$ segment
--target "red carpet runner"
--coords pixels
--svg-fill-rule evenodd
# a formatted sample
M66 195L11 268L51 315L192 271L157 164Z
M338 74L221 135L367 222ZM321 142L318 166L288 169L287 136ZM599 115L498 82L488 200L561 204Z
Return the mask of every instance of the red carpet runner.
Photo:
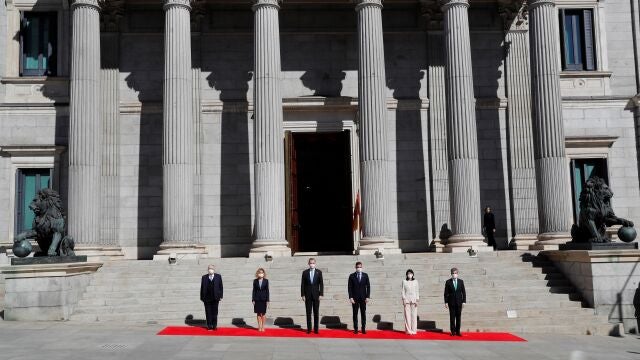
M462 337L452 337L447 333L443 333L423 331L419 331L417 335L410 336L401 331L381 330L368 330L366 334L355 334L350 330L336 329L321 329L319 334L307 334L306 330L278 328L267 328L265 332L259 332L255 329L249 328L219 328L215 331L209 331L202 327L184 326L169 326L160 331L157 335L180 336L220 336L257 337L320 338L371 339L417 340L443 340L466 341L492 341L515 342L523 342L527 340L508 333L478 332L472 332L462 333Z

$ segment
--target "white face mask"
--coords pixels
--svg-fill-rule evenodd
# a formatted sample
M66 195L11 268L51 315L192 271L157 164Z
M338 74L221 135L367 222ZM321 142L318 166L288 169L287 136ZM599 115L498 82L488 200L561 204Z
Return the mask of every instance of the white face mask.
M452 278L455 279L459 278L458 277L458 274L452 274Z
M264 276L264 274L260 273L262 274L258 274L259 279L260 278L263 278Z
M411 273L407 275L408 280L409 279L413 279L413 273L412 275Z
M212 275L213 275L215 271L213 270L215 269L208 269L209 274Z
M356 272L361 273L362 273L363 269L364 268L359 267L361 268L356 268Z
M309 268L311 269L315 269L316 265L315 263L311 263L313 264L309 264Z

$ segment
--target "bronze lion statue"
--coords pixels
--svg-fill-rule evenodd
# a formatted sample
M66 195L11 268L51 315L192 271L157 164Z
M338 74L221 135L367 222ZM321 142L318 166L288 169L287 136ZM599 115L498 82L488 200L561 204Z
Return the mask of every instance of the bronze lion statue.
M57 192L48 188L39 191L28 207L34 212L35 216L32 229L21 233L15 238L14 242L19 242L26 239L35 239L39 246L40 250L35 256L74 256L74 241L72 237L66 235L65 218L62 208L60 196Z
M610 241L606 234L606 230L607 226L618 225L634 227L633 222L616 216L611 206L610 201L613 194L604 180L596 176L592 176L587 180L585 185L580 194L579 200L580 204L580 213L577 226L574 224L571 231L573 242L582 242L605 243Z

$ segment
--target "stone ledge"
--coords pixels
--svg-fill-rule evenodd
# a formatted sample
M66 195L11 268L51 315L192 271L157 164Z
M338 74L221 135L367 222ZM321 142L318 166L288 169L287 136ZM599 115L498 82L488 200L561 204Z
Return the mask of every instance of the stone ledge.
M9 266L0 267L0 271L4 276L6 280L12 279L27 278L54 277L62 277L85 274L90 274L95 272L104 264L100 263L62 263L60 264L41 264L31 265Z
M575 262L592 263L621 262L640 262L640 250L634 250L560 250L544 251L540 253L554 262Z

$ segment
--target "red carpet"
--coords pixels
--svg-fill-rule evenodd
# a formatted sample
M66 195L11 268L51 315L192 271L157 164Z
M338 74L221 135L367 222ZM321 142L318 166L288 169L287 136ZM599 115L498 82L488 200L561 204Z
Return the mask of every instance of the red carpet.
M447 333L443 333L423 331L419 331L417 335L410 336L401 331L381 330L368 330L366 334L353 334L352 330L334 329L321 329L319 334L307 334L306 330L278 328L267 328L265 332L259 332L255 329L249 328L219 328L215 331L209 331L202 327L184 326L169 326L160 331L157 335L176 336L220 336L257 337L332 338L357 339L383 339L406 340L442 340L465 341L489 341L522 342L526 340L509 333L477 332L473 332L463 333L461 337L452 337Z

